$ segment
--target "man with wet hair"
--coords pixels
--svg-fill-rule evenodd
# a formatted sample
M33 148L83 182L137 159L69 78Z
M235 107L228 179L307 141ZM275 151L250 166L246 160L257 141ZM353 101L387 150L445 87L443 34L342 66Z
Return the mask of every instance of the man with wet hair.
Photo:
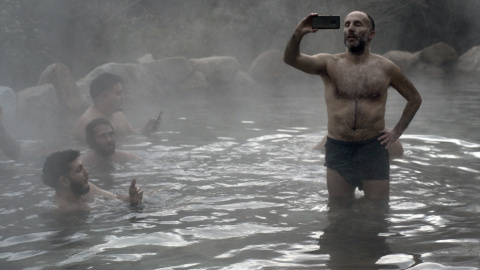
M125 202L129 202L133 205L137 205L142 201L143 195L143 191L138 187L136 187L136 179L132 179L128 195L118 195L102 190L93 184L88 182L89 174L79 157L81 152L72 149L62 151L54 152L47 157L42 168L42 179L43 183L55 189L55 194L54 201L60 208L65 210L82 209L88 209L87 202L92 201L97 194L109 198L116 198Z
M139 158L138 156L128 152L120 150L116 150L115 132L110 122L104 118L97 118L88 123L85 129L86 137L86 141L91 150L91 151L82 158L83 162L87 165L93 165L109 163L125 163Z
M101 74L92 80L89 93L93 101L93 103L82 115L77 121L74 127L74 138L82 142L85 142L85 126L94 119L99 118L104 118L110 121L117 135L121 137L131 134L135 131L128 121L122 111L123 93L123 79L119 76L108 72ZM161 118L156 119L150 119L140 132L147 134L155 130L160 126Z
M364 12L354 11L346 16L343 30L346 52L335 54L322 53L314 55L300 54L300 43L305 34L318 32L312 26L312 19L319 14L310 14L299 22L285 49L284 60L287 64L307 73L321 76L324 83L328 120L326 149L327 185L330 197L353 197L356 187L364 191L366 197L375 200L388 199L390 190L389 159L387 149L400 137L414 117L422 102L421 96L415 87L394 63L383 57L370 53L370 43L375 35L375 27L373 19ZM407 103L399 120L392 130L385 128L385 113L388 87L392 87L406 99Z

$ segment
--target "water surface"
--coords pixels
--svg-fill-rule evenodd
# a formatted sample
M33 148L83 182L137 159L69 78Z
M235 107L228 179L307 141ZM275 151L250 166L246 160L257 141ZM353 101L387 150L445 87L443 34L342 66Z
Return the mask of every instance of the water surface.
M145 192L142 207L132 208L120 201L96 200L86 212L60 213L52 203L53 191L41 183L40 174L44 158L52 151L73 147L84 150L64 133L57 138L22 140L23 158L17 162L1 160L0 225L0 261L3 269L430 269L479 269L480 261L480 184L480 139L478 133L480 106L479 84L472 79L458 81L416 79L416 83L425 102L402 139L406 155L391 162L391 201L385 206L372 205L360 199L347 206L342 206L328 200L325 177L324 154L310 149L326 134L326 118L322 92L314 90L251 98L239 96L214 101L187 99L179 103L163 104L164 115L161 130L148 138L137 134L121 141L121 149L134 152L142 157L141 163L90 168L90 180L101 187L116 193L126 193L131 178L135 178ZM399 95L391 91L388 102L387 123L391 127L396 123L405 103Z

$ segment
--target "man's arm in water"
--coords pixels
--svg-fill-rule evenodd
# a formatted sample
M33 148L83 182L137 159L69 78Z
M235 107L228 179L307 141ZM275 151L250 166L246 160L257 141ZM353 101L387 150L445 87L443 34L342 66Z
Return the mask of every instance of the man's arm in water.
M107 191L101 189L94 185L94 184L90 183L92 190L93 188L94 193L99 194L108 198L116 198L122 200L122 201L131 203L133 205L139 204L142 201L143 197L143 192L140 188L136 186L136 179L133 179L129 188L129 194L127 195L117 195Z

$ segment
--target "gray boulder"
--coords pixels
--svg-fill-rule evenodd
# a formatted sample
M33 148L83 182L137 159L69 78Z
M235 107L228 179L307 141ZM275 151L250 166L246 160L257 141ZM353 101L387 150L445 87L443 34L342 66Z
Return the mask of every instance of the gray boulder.
M69 68L65 65L61 63L55 63L50 65L41 73L38 85L48 84L52 84L55 88L58 99L63 108L65 108L67 112L77 113L81 112L85 108L87 104L85 99L81 97L76 85L75 81L70 72Z
M125 99L124 102L125 107L131 107L140 106L146 103L156 103L164 95L164 91L160 87L157 80L145 66L137 64L132 64L108 63L94 69L83 78L77 81L77 85L79 92L91 102L91 99L89 95L90 82L97 76L105 72L109 72L121 76L123 80L124 94Z
M176 57L170 57L142 64L149 69L153 75L160 81L165 81L173 84L177 84L191 76L194 71L192 65L191 61L185 57L180 56Z
M7 126L11 125L14 121L17 109L16 106L16 101L17 97L13 89L6 87L0 86L0 105L2 108L2 112L4 123Z
M153 54L147 53L149 54L146 54L138 58L137 59L137 63L139 64L143 64L150 63L155 61L152 55Z
M62 121L62 107L57 97L55 87L51 84L44 84L34 87L28 88L17 93L17 116L21 124L22 123L27 123L31 126L41 128L50 127L54 125L59 125Z
M204 73L197 71L192 73L189 77L183 80L176 85L176 87L179 93L189 93L201 90L205 90L209 88L209 84L206 77Z
M212 57L203 58L197 59L191 59L192 65L194 71L198 71L204 74L207 81L210 85L215 86L228 84L232 84L237 75L240 70L240 65L237 59L233 57L225 56L214 56Z
M454 48L443 42L440 42L428 47L424 49L419 52L419 56L422 61L428 64L431 64L435 66L440 66L454 61L458 58L458 54Z
M419 55L417 52L416 54L404 51L392 50L383 55L385 56L384 57L390 60L396 64L401 68L403 72L407 72L411 70L419 61Z
M254 60L247 73L252 78L258 82L275 86L282 83L289 82L293 82L299 79L302 73L284 63L283 58L283 53L279 50L274 49L272 50L268 50L262 53Z
M429 77L438 78L442 77L446 75L446 71L444 68L434 65L428 64L421 62L420 62L412 69L412 73L416 75L428 76Z
M480 72L480 46L475 46L460 56L455 66L455 70L457 71L464 72Z

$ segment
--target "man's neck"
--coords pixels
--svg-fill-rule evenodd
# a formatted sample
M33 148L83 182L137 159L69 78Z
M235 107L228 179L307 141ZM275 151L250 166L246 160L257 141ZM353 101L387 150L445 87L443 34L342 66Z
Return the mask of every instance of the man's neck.
M55 196L55 201L60 204L65 203L67 203L74 204L79 202L81 198L81 195L75 194L70 191L56 191Z
M368 46L366 46L364 51L360 54L352 53L347 47L346 55L348 60L354 63L361 63L367 61L370 55L369 49Z
M112 118L111 117L115 112L112 110L107 106L96 103L94 103L93 106L93 108L106 118L108 119Z

